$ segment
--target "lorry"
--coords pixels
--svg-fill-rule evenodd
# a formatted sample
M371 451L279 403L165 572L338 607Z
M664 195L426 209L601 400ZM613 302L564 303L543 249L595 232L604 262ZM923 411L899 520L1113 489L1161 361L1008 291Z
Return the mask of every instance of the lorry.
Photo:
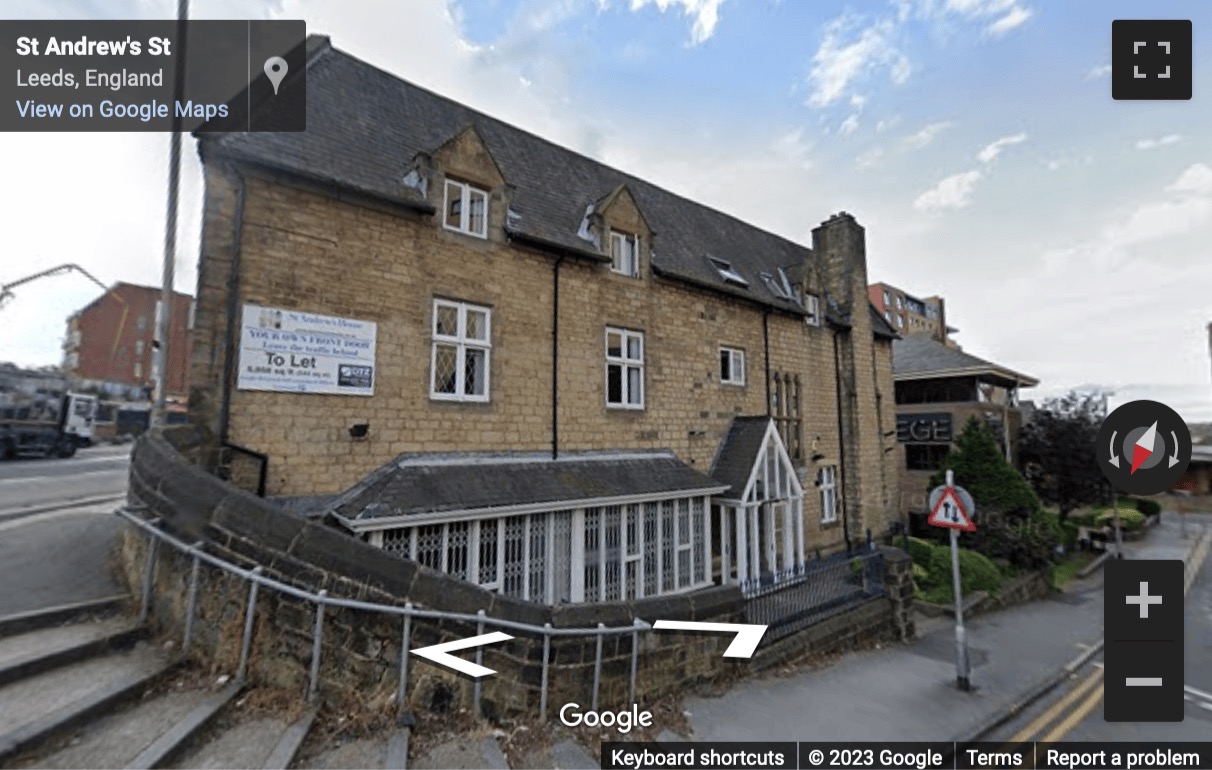
M73 456L78 448L92 444L98 400L95 396L71 392L39 392L32 394L11 391L0 395L0 460L8 460L23 456L57 457L64 458Z

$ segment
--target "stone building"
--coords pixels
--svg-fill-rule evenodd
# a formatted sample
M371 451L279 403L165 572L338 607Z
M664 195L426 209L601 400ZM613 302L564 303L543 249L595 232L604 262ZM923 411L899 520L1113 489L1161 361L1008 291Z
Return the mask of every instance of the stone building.
M864 229L846 212L814 228L809 249L410 84L313 38L309 42L307 132L198 134L206 184L190 412L230 454L263 458L263 491L324 514L358 537L408 558L512 596L551 603L651 596L727 582L758 588L802 575L807 559L855 546L894 522L899 459L895 442L891 341L896 335L868 304Z
M924 335L909 335L893 342L897 440L904 450L904 465L901 472L900 509L914 513L925 512L930 477L941 467L941 462L972 415L986 420L1010 462L1017 464L1017 441L1024 419L1024 409L1019 397L1020 389L1038 385L1037 379L980 358Z

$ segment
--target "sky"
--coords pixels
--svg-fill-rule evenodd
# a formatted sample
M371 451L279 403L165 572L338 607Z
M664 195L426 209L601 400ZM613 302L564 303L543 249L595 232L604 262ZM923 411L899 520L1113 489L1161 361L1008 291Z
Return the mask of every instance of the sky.
M427 88L801 243L833 212L849 211L866 227L869 276L923 297L941 295L964 350L1041 380L1026 396L1039 400L1092 384L1115 391L1114 403L1145 397L1168 403L1190 422L1212 420L1208 322L1212 313L1212 5L1198 0L1064 0L408 0L192 0L191 18L300 18L340 49ZM64 262L77 262L105 282L160 284L169 139L166 134L8 134L0 134L0 200L4 237L0 283ZM1181 102L1113 101L1109 79L1111 20L1140 17L1144 6L1150 18L1191 18L1194 32L1194 99ZM30 365L59 363L65 318L98 296L97 288L75 274L24 285L1 313L0 359ZM0 6L1 18L172 18L171 0L10 0ZM175 288L194 292L202 192L200 165L190 138L186 146Z

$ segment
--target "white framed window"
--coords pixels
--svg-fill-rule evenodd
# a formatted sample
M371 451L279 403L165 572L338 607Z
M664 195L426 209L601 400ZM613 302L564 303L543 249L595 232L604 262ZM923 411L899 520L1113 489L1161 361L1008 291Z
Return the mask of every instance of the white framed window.
M896 323L898 328L904 328L904 317L898 314L896 317Z
M137 340L135 347L135 354L141 356L144 352L144 340Z
M611 271L631 277L639 277L639 236L612 231L610 235L611 255Z
M431 365L431 398L437 400L484 402L489 400L490 356L491 352L491 309L466 303L434 299Z
M643 333L611 327L606 328L606 401L608 407L632 409L644 409L644 366Z
M710 562L711 522L706 498L696 497L530 513L481 519L428 524L369 533L369 542L384 550L499 593L530 601L551 604L629 600L685 591L711 585Z
M837 492L836 465L823 466L818 472L817 481L821 499L822 523L831 523L837 520L838 501Z
M903 301L902 297L898 295L895 300L895 304L897 309L899 310L903 309Z
M890 324L892 323L892 317L890 312L886 310L883 315L884 315L885 320Z
M808 325L817 326L821 325L820 305L819 296L812 294L805 294L803 304L807 313L806 322Z
M137 380L142 378L143 370L141 362L136 361L133 366L133 374L135 379Z
M483 238L487 237L488 192L484 190L462 182L447 179L445 187L444 228Z
M885 307L890 306L890 296L889 292L885 290L883 293L883 303Z
M743 350L727 347L720 347L720 382L729 384L740 385L745 385L745 354Z

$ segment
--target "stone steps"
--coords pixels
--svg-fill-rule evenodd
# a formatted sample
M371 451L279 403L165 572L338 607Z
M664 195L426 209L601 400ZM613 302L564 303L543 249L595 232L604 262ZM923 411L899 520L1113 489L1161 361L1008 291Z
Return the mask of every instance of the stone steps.
M318 715L309 708L292 721L279 714L252 708L253 694L224 677L205 683L143 639L147 633L121 616L97 617L92 606L76 611L79 622L63 622L73 616L58 609L41 615L24 616L8 626L0 617L0 628L11 631L0 636L0 767L97 768L289 768L393 768L440 769L537 767L570 769L598 767L589 752L565 735L554 746L537 749L511 766L496 735L486 729L478 734L457 736L416 756L410 745L411 729L405 725L371 736L303 748Z

